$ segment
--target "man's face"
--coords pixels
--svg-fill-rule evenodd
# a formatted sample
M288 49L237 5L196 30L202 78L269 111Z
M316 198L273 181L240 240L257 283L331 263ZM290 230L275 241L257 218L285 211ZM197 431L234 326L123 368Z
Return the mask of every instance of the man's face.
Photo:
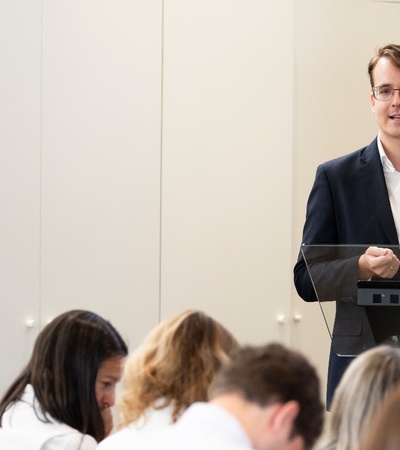
M395 91L392 99L388 101L380 101L375 99L371 92L371 99L372 109L375 114L376 118L381 134L382 143L390 148L392 145L394 139L400 141L400 91ZM389 58L383 57L378 62L373 72L374 87L380 86L383 87L387 86L396 89L400 89L400 69L394 66Z

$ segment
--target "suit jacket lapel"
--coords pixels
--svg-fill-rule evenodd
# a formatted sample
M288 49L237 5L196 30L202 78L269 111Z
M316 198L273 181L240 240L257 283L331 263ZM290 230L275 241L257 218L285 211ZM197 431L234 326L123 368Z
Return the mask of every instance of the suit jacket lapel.
M366 147L360 158L360 174L365 186L366 191L371 205L371 209L380 223L386 235L389 244L398 244L398 237L391 209L389 197L387 189L376 139L370 145Z

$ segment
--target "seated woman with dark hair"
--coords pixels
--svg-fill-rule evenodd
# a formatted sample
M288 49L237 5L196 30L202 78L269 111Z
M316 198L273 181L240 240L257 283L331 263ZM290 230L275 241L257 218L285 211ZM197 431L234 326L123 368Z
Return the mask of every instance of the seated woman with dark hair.
M132 442L137 434L156 430L161 427L174 423L186 409L194 402L207 400L207 391L216 373L224 363L229 361L229 354L240 346L233 335L218 322L202 312L196 311L186 311L159 324L145 339L141 345L127 361L122 378L122 395L119 403L120 415L119 431L105 439L99 446L99 450L116 449Z
M116 383L120 380L124 359L127 354L127 347L120 335L110 323L93 312L81 310L73 310L60 315L53 320L41 331L36 340L31 358L27 366L7 390L0 402L0 448L14 449L51 450L55 449L74 450L91 450L96 448L98 443L108 435L112 428L112 418L110 407L114 405Z

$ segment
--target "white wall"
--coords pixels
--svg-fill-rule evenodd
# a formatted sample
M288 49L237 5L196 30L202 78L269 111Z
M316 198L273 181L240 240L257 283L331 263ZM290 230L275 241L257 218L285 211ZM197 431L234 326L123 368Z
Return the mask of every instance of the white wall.
M7 251L0 254L0 266L7 282L0 286L0 296L7 320L3 322L2 354L13 355L13 363L1 374L0 389L4 388L25 362L38 330L60 311L72 308L90 308L109 318L128 340L132 349L159 320L186 308L201 308L223 322L243 341L254 342L276 339L290 343L290 326L277 323L277 315L289 316L291 283L291 170L292 136L292 47L293 17L291 0L281 2L278 12L274 3L261 0L190 1L43 1L29 2L17 0L2 15L4 26L0 54L18 59L0 67L3 78L19 64L23 81L9 75L12 84L2 110L6 118L13 111L7 133L2 133L5 176L0 180L2 192L9 192L3 210L7 211L0 230ZM33 328L26 327L26 319L32 320ZM276 117L283 118L278 127Z
M42 96L41 223L41 304L45 319L71 307L87 308L110 317L133 346L159 318L160 178L161 149L161 75L162 10L160 0L149 0L145 2L92 0L88 1L44 1L42 15Z
M110 319L133 348L160 318L160 215L162 10L160 1L133 2L129 1L14 1L1 4L0 74L2 90L0 135L2 158L0 184L2 220L0 226L2 249L0 256L1 281L0 295L3 317L1 332L1 356L6 360L0 375L0 392L10 382L30 354L32 343L39 329L58 313L71 308L91 309ZM33 321L32 329L25 324L27 320Z
M172 0L165 2L164 22L162 222L161 271L162 318L171 315L189 306L204 309L230 327L240 339L253 342L274 339L289 339L288 331L276 322L278 314L287 314L290 308L290 275L287 269L290 264L292 121L292 1L282 0L278 10L273 2L262 0L208 0L198 1Z
M40 2L19 0L14 2L1 2L0 25L0 150L1 157L0 172L0 299L2 323L0 333L2 368L0 376L0 391L4 386L5 380L25 363L36 335L35 329L27 328L24 321L33 316L36 320L40 297L40 178L41 128L40 106L41 92L41 15Z
M300 243L306 201L318 163L369 143L376 131L369 109L369 88L365 68L376 44L398 40L400 5L362 0L305 0L301 2L261 0L88 0L82 1L15 0L1 3L0 26L1 145L0 188L0 243L0 299L3 315L0 337L1 357L9 362L0 375L1 392L28 357L34 339L41 326L57 313L75 307L92 309L109 318L134 347L159 320L186 308L201 308L228 326L244 342L259 342L276 339L303 350L318 366L324 385L329 341L318 306L299 301L292 286L292 269ZM26 327L26 319L34 320L33 328ZM293 314L301 315L301 322L293 322ZM278 324L277 316L284 316L286 323Z

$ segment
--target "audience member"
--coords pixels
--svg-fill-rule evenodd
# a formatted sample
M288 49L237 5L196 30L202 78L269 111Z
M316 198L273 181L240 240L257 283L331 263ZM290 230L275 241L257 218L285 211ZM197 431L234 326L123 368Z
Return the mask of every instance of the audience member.
M304 356L279 344L271 344L257 347L253 346L243 347L233 355L231 361L220 369L209 390L209 402L196 402L187 409L176 423L169 427L164 427L155 435L146 434L136 441L134 448L138 450L187 450L243 450L247 449L264 450L300 450L312 448L322 429L324 409L320 397L320 383L315 370ZM130 446L119 446L119 450L128 449Z
M14 449L51 450L55 449L74 450L92 450L112 429L112 418L110 407L114 405L115 387L121 376L123 360L127 353L127 346L119 334L109 322L91 311L73 310L59 315L38 334L29 363L0 399L0 448ZM1 443L7 439L7 446Z
M380 409L372 420L371 425L362 439L362 444L359 450L400 450L400 389L399 387L387 393Z
M386 345L382 345L366 351L355 358L346 370L335 392L331 409L321 441L319 448L325 450L359 450L361 438L370 427L374 416L381 407L383 399L389 390L400 385L400 349Z
M185 409L194 402L207 400L207 392L216 372L229 358L229 354L238 348L237 340L221 324L202 312L189 310L162 322L147 336L141 345L127 361L122 378L122 391L119 403L120 415L119 431L110 436L99 445L99 450L115 449L126 443L132 442L136 434L155 430L175 422Z

